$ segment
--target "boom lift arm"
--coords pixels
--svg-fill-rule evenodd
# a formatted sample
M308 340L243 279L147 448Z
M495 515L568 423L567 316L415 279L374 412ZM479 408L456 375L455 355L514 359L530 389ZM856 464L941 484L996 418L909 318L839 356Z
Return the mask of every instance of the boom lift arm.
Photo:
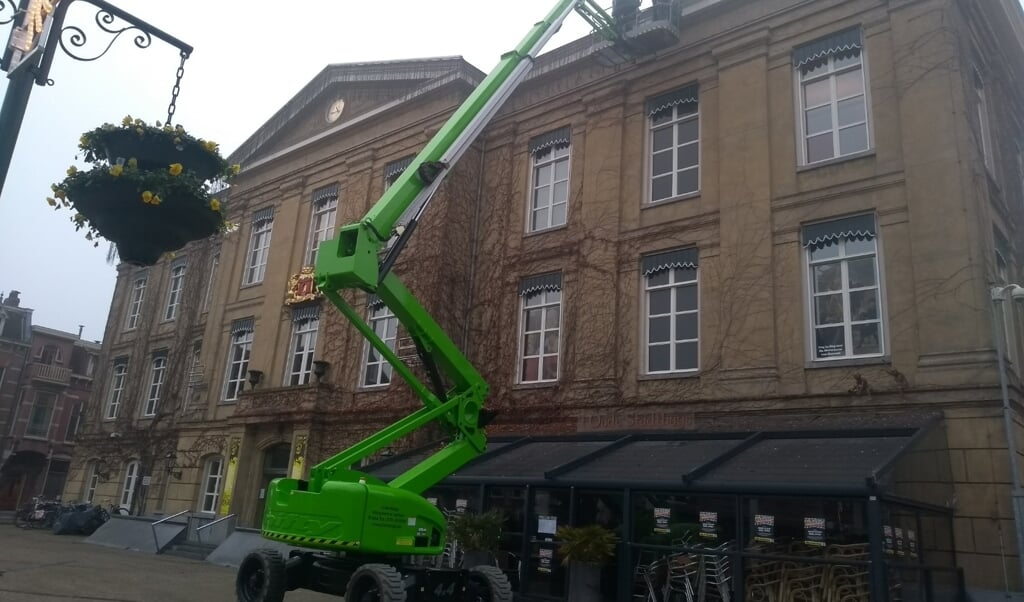
M343 227L337 238L321 244L315 272L318 289L343 313L422 400L423 408L312 468L309 482L280 478L271 484L263 524L264 537L322 549L387 555L436 554L443 550L445 528L443 515L420 495L485 450L486 440L480 415L488 389L485 380L390 269L441 182L526 75L537 55L574 9L602 35L614 41L619 37L610 16L592 0L559 0L543 21L537 22L515 50L505 54L495 68L458 109L360 222ZM438 421L453 439L448 445L388 483L351 469L364 459L431 421ZM418 379L341 295L345 289L358 289L378 296L394 314L415 343L430 380L429 387ZM378 254L390 238L396 223L411 206L415 216L382 261Z

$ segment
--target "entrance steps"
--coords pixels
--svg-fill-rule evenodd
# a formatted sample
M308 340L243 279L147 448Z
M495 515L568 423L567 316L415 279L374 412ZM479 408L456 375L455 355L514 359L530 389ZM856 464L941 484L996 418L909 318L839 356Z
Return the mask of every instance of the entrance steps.
M216 544L206 544L193 541L181 541L173 544L163 551L163 554L188 559L203 561L218 547Z

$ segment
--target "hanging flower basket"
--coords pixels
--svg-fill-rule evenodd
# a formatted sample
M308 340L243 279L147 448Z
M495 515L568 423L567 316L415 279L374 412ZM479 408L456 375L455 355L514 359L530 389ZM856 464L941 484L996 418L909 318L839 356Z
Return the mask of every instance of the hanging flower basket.
M224 208L219 199L212 196L212 181L228 179L239 172L238 166L229 166L218 153L217 144L189 136L181 126L151 126L127 116L119 127L108 124L82 135L79 145L92 168L85 172L71 166L64 181L51 186L55 196L46 200L55 208L71 208L76 212L71 218L78 230L85 228L88 241L100 236L116 243L121 261L141 265L153 265L165 253L180 248L190 241L205 238L225 229Z

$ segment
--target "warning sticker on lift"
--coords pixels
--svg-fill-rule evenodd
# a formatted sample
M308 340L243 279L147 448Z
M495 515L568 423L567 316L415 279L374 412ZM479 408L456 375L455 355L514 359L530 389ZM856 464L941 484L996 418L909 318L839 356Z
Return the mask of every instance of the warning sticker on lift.
M410 526L408 516L397 509L393 507L381 507L370 511L367 517L367 522L375 527L391 529L404 529Z

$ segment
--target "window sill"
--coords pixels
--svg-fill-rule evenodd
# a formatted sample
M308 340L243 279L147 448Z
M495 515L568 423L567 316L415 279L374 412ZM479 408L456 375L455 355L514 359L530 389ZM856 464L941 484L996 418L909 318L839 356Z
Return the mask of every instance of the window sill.
M644 374L638 375L637 380L642 382L647 381L673 380L699 377L701 373L699 369L698 370L679 372L666 373Z
M809 172L821 168L832 166L849 161L871 157L876 155L875 149L868 149L868 150L850 154L814 163L801 165L797 166L797 173Z
M31 435L26 433L21 437L24 439L40 441L48 441L48 437L44 435Z
M233 399L231 400L220 400L218 401L218 405L228 406L229 405L237 405L238 401L237 399Z
M529 237L538 236L554 232L561 231L568 229L568 224L563 224L558 226L554 226L542 229L531 231L527 231L523 233L524 238Z
M855 366L891 364L891 357L887 355L881 356L874 356L858 358L851 358L832 360L814 360L805 362L805 369L818 369L837 368Z
M243 283L240 287L242 290L259 286L261 286L263 283L262 279L261 281L249 283Z
M652 202L644 202L641 208L644 209L658 207L669 204L682 201L690 200L701 196L701 191L700 190L671 198Z
M512 388L514 390L523 390L540 389L553 388L558 386L559 382L558 380L554 380L550 381L533 382L519 383L515 383Z

